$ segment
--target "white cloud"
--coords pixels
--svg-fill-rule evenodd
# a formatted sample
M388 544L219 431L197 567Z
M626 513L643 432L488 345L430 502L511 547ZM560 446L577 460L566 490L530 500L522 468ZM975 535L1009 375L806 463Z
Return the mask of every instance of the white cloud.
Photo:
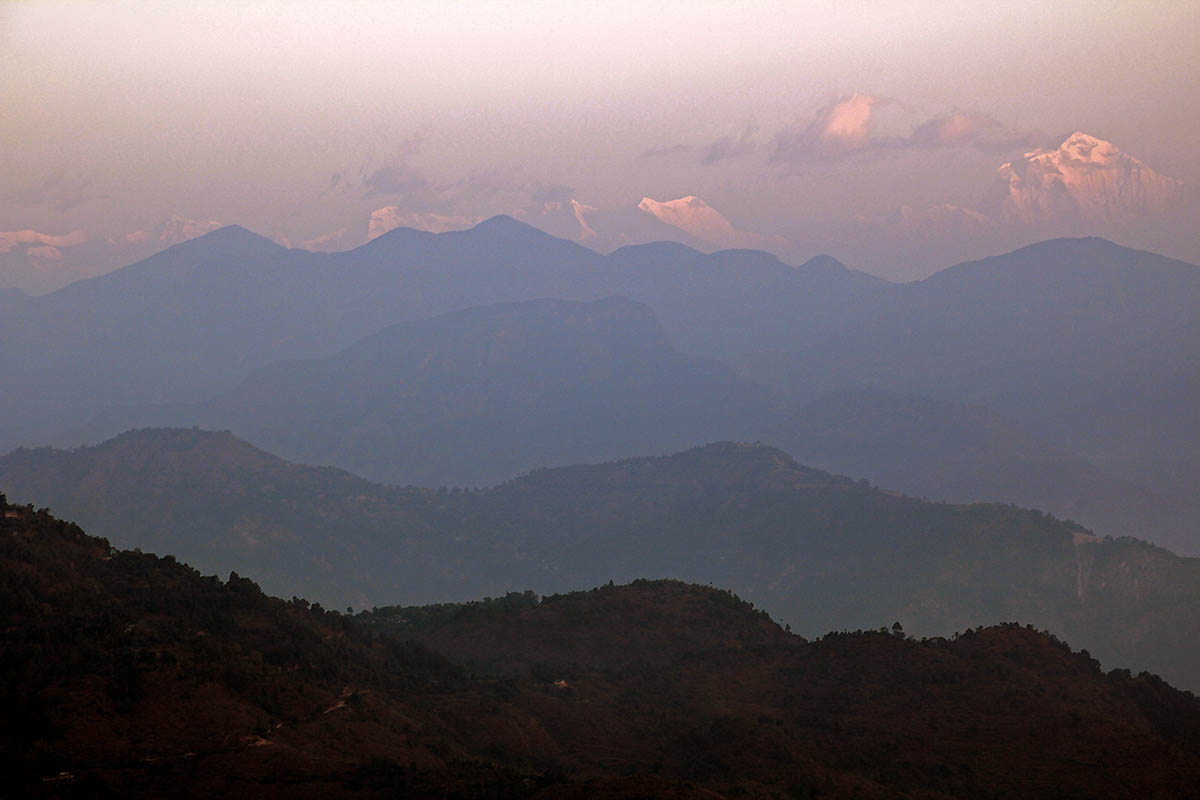
M827 142L842 142L852 144L858 144L866 141L869 135L873 107L878 101L876 97L869 95L857 93L835 103L818 116L819 138Z
M775 161L792 161L797 162L841 156L871 145L871 124L874 107L882 101L876 96L856 92L851 95L834 100L819 110L813 119L805 126L789 126L777 132L771 158Z
M838 158L849 154L870 151L880 154L915 149L969 147L988 152L1004 152L1045 143L1045 135L1035 132L1025 132L1006 127L989 115L976 111L958 110L919 122L908 135L878 135L875 131L875 112L878 107L895 101L864 93L855 93L832 101L818 111L812 120L804 126L788 126L776 133L771 159L775 161L802 162Z

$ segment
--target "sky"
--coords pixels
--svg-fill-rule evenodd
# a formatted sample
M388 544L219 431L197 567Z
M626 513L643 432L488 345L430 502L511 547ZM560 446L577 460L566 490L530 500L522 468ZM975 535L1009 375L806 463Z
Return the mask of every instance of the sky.
M1092 234L1200 263L1196 186L1200 186L1200 2L648 2L443 2L18 2L0 3L0 281L41 290L220 224L237 223L291 246L341 250L366 241L373 218L441 230L504 212L583 241L551 216L574 200L588 213L635 210L644 196L661 203L693 195L730 224L705 242L710 246L760 246L795 264L822 251L887 278L905 280L1049 236ZM1006 206L997 193L998 168L1042 147L1053 151L1077 130L1113 144L1124 159L1079 173L1065 202L1053 179L1024 183ZM619 213L589 244L603 250L630 237Z

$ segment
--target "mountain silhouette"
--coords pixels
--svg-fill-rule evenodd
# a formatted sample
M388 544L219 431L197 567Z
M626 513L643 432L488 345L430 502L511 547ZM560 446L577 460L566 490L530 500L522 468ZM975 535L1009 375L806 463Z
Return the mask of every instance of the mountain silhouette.
M1114 799L1151 785L1160 797L1186 797L1200 775L1200 709L1195 698L1146 673L1101 672L1094 659L1047 634L1012 624L964 631L953 640L912 640L898 630L833 634L811 643L789 633L725 590L664 581L608 586L562 596L516 595L459 605L340 615L295 596L289 603L265 595L251 579L204 577L175 558L121 550L41 511L8 504L0 496L0 578L5 584L0 740L6 787L19 796L332 797L714 797L757 793L875 797L1082 796Z
M529 590L546 594L641 578L670 577L731 588L806 636L842 629L875 629L899 620L911 634L943 636L976 625L1018 620L1045 628L1094 653L1107 667L1150 669L1190 689L1200 664L1200 632L1193 609L1200 600L1200 563L1135 539L1098 538L1079 525L1008 505L931 503L798 465L779 449L753 444L715 444L661 457L542 470L487 490L395 488L372 484L342 471L298 466L261 452L228 434L193 430L143 430L126 434L100 446L71 450L19 450L0 459L0 484L11 497L50 507L125 546L176 554L206 572L250 574L272 593L302 595L338 608L467 600Z
M1200 469L1194 442L1200 434L1200 412L1188 399L1200 391L1199 268L1097 239L1053 240L994 258L958 265L914 284L888 284L821 256L793 268L760 251L732 250L706 255L674 243L626 247L604 256L505 217L466 230L437 235L396 229L351 252L324 254L288 250L237 227L215 231L132 266L39 298L7 294L0 320L0 363L7 390L0 395L0 445L93 442L134 426L196 423L190 410L234 391L257 370L283 360L328 358L392 325L479 306L547 298L589 302L618 294L649 306L660 320L667 342L686 355L723 358L785 407L795 410L832 392L863 387L990 409L1014 421L1051 448L1187 509ZM1087 518L1105 533L1147 535L1184 551L1197 553L1195 513L1187 510L1173 521L1156 519L1136 527L1113 515ZM760 436L743 416L672 448L733 436ZM402 479L400 470L359 462L343 462L376 476ZM981 480L978 497L1025 502L1025 496L996 494ZM1056 512L1096 504L1094 498L1074 502L1066 489ZM576 451L550 463L622 455L612 450L596 456ZM534 454L513 460L518 471L536 463ZM287 451L298 458L328 459L315 452ZM684 402L665 388L661 403ZM636 447L623 455L654 451ZM284 450L282 438L267 445Z

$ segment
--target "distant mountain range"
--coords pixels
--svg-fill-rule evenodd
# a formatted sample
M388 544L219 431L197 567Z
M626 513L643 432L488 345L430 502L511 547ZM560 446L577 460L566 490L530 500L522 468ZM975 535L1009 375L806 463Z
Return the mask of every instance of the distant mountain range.
M621 247L666 241L681 243L706 252L716 249L740 247L776 250L789 248L790 243L783 237L766 235L738 229L722 214L699 197L692 195L661 202L647 196L629 206L600 208L564 194L531 205L513 213L516 218L549 234L576 242L602 253L608 253ZM483 219L426 212L406 212L399 206L386 206L374 210L370 217L368 235L371 239L398 227L408 227L439 233L470 228Z
M847 302L859 287L883 283L825 259L794 269L764 253L733 251L707 256L675 244L624 249L605 257L507 218L495 218L469 231L435 235L401 228L349 253L320 254L285 249L238 227L222 229L119 271L43 296L16 300L0 323L0 365L16 390L0 398L5 423L0 442L37 441L115 405L144 402L196 402L231 388L254 369L277 359L328 355L391 324L483 304L545 298L592 300L618 294L649 303L663 321L669 338L687 352L741 352L787 332L797 308L810 308L815 319L837 312L830 302Z
M780 415L776 427L761 437L780 446L802 463L842 474L864 477L881 486L914 495L952 502L1004 501L1051 512L1107 534L1133 536L1194 551L1192 533L1200 512L1192 498L1167 495L1114 475L1033 435L1022 425L985 407L870 389L840 389Z
M739 376L717 361L686 356L671 348L650 309L627 300L612 298L591 303L544 300L481 307L390 327L326 358L280 361L256 371L234 389L201 404L145 405L113 408L67 439L100 442L129 429L147 425L228 429L270 451L296 461L339 466L380 482L414 485L490 486L535 468L664 453L717 439L763 440L779 444L806 463L873 480L890 488L951 501L1003 500L1068 516L1105 533L1162 539L1186 530L1197 509L1109 474L1034 437L1017 423L982 408L864 389L838 390L803 406Z
M393 484L490 486L534 468L665 452L708 440L746 438L770 409L761 391L718 362L682 355L670 347L650 309L617 297L588 303L542 300L470 309L419 322L399 323L322 360L279 362L254 373L235 389L208 402L193 422L209 428L236 430L256 443L295 460L341 466Z
M793 268L760 251L733 250L707 255L671 242L623 248L605 257L507 218L496 218L469 230L438 235L398 228L351 252L327 254L288 250L237 227L215 231L122 270L40 297L0 294L0 363L7 389L0 397L0 449L22 444L95 442L129 428L168 423L226 427L291 457L346 466L384 480L486 484L534 466L657 452L723 438L762 438L869 476L910 475L902 488L941 499L985 498L1032 504L1084 520L1104 533L1141 535L1189 552L1200 552L1193 489L1200 477L1200 411L1190 400L1200 388L1200 268L1096 239L1057 240L949 269L917 284L889 284L822 257ZM844 436L841 454L802 443L796 436L820 437L799 410L831 393L874 389L940 404L981 406L1013 421L1058 461L1043 477L1059 481L1041 492L1015 461L971 448L958 450L958 468L929 448L883 450L873 464ZM603 359L575 310L558 321L582 355L615 362L657 348L660 364L632 383L611 371L589 373L596 396L579 390L582 360L538 361L539 339L520 334L507 365L542 372L520 399L500 387L516 383L500 362L477 370L469 347L499 348L468 332L470 314L402 328L372 341L384 328L478 306L550 298L588 302L615 295L647 305L661 323L663 333L612 340ZM454 380L474 372L476 412L415 371L419 354L460 360ZM585 431L579 420L609 417L611 433L587 448L537 427L537 391L543 399L559 394L558 428ZM490 337L538 329L536 305L477 314L497 320ZM452 434L475 455L454 472L417 452ZM395 371L393 387L404 391L348 405L350 387ZM336 378L305 377L306 393L289 392L271 381L300 380L298 372L333 368L340 360L359 364ZM423 403L431 410L427 428L413 418L397 429L395 414ZM384 351L408 337L408 368ZM987 420L957 415L963 442L977 435L966 430ZM616 435L621 419L640 420L642 434ZM742 378L710 362L686 361L690 357L724 358ZM685 368L707 388L665 376ZM338 407L322 434L313 414ZM603 397L609 407L588 413L587 402ZM634 312L629 331L658 331L641 323ZM543 446L553 438L563 442L557 453ZM308 427L283 425L289 413ZM472 441L468 419L481 425ZM912 453L930 454L917 466Z
M234 389L201 404L119 407L97 418L75 436L96 441L147 423L232 430L263 448L300 462L337 465L376 480L395 484L475 486L494 485L535 468L668 452L714 439L753 439L773 416L767 392L716 361L682 355L668 344L657 320L649 308L618 297L586 303L547 299L478 307L416 322L397 323L327 358L279 361L256 371Z
M967 205L911 200L881 212L848 220L836 233L796 223L772 234L743 229L697 194L663 198L645 197L615 206L599 206L559 185L534 189L527 204L506 209L513 217L546 232L605 254L624 246L672 240L702 251L725 248L765 249L788 260L805 258L816 249L831 249L888 277L927 276L936 267L978 252L1007 250L1040 238L1095 234L1151 246L1157 241L1194 260L1194 246L1179 238L1179 222L1195 212L1195 198L1180 179L1159 173L1112 142L1078 131L1054 146L1040 147L998 165L988 183L981 182L979 203ZM75 281L103 274L221 227L215 219L191 219L174 214L158 220L144 220L120 230L0 230L0 290L13 287L36 295L52 291ZM407 205L386 205L364 212L357 224L343 217L335 230L268 231L272 241L313 251L346 251L402 226L438 234L469 229L495 213L442 208L436 211ZM924 136L957 135L951 130L977 130L978 121L960 113L942 121L946 127L925 129Z
M221 227L220 222L188 219L174 214L145 229L140 229L116 235L109 235L77 229L60 234L50 234L34 230L0 231L0 288L1 292L9 288L39 294L59 289L75 281L100 275Z
M1200 389L1200 268L1096 239L1047 241L1006 255L952 267L924 281L896 286L860 301L850 323L825 338L821 346L751 354L736 361L744 375L794 397L811 399L836 388L861 386L987 407L1015 420L1048 443L1083 458L1114 475L1180 498L1191 498L1200 476L1200 461L1193 443L1200 441L1200 410L1193 401Z
M997 166L989 183L981 183L980 203L967 207L942 202L925 206L911 201L879 216L860 218L863 235L876 240L877 250L899 245L898 264L877 252L871 260L886 275L907 274L903 261L921 252L927 264L913 270L927 276L930 255L941 249L976 252L984 241L994 246L1006 241L1008 248L1029 241L1028 233L1040 232L1043 238L1095 232L1100 225L1127 231L1126 225L1181 211L1186 206L1183 181L1157 172L1110 141L1077 131L1053 146L1035 148ZM694 193L666 201L644 196L636 205L602 209L564 194L514 213L519 219L548 232L606 253L626 244L639 244L660 240L678 241L696 248L751 247L786 255L806 251L785 236L765 234L739 229L722 213ZM397 206L377 210L371 218L389 219L389 228L404 224L436 232L472 226L478 219L428 214L402 213ZM801 237L822 238L818 232L796 226ZM858 249L853 241L843 241L838 251ZM965 130L976 124L961 115Z
M205 571L254 575L272 594L297 594L339 607L458 600L530 589L542 594L643 577L673 577L731 588L807 636L838 629L877 628L899 620L912 634L945 635L977 624L1019 620L1053 631L1098 656L1105 665L1149 669L1191 689L1200 670L1200 631L1194 609L1200 600L1200 563L1133 539L1100 539L1079 526L1008 505L941 505L894 494L798 465L778 449L721 443L670 456L545 470L485 491L402 489L374 485L341 471L289 465L228 435L188 430L146 430L127 434L96 448L21 450L0 459L0 484L13 500L46 505L125 546L176 554Z

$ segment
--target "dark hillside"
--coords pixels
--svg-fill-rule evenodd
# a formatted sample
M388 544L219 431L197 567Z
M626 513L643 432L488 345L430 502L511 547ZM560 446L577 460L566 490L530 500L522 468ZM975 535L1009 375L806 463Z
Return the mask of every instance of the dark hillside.
M524 592L552 593L641 578L675 578L729 588L807 637L835 629L873 629L900 620L911 634L936 635L1007 620L1030 622L1089 650L1107 666L1149 669L1191 689L1200 673L1200 563L1137 540L1098 538L1079 525L1009 505L929 503L799 465L778 449L753 444L716 444L662 457L542 470L488 490L402 489L372 484L342 472L297 466L257 451L230 435L188 430L131 432L96 448L16 451L0 460L0 485L11 494L49 506L128 547L173 551L205 571L252 575L270 591L286 596L301 593L337 608L424 604Z
M393 614L342 617L299 600L287 603L265 596L246 578L207 579L174 559L118 550L43 512L0 504L1 759L12 796L83 797L613 797L857 796L882 798L1067 797L1189 797L1200 778L1200 702L1148 675L1100 671L1092 658L1034 630L1009 625L968 632L952 640L908 640L897 632L832 634L813 644L787 635L723 591L660 582L608 588L540 602L488 604L464 610L445 657L403 638L365 636L362 624L387 632ZM621 664L607 661L596 645L646 642L642 626L670 622L667 652ZM507 671L504 637L516 631L530 647L528 674L481 677ZM456 615L446 608L428 610L426 623ZM570 624L531 624L530 616L558 617ZM458 623L436 623L444 634Z
M607 585L589 590L540 598L531 591L483 601L460 604L380 608L355 619L367 629L397 638L412 639L457 660L525 673L534 665L576 671L584 667L615 670L638 664L667 665L681 657L729 649L759 648L803 641L787 634L765 614L728 592L669 580L638 581L622 586ZM606 620L620 620L620 625L607 625Z

